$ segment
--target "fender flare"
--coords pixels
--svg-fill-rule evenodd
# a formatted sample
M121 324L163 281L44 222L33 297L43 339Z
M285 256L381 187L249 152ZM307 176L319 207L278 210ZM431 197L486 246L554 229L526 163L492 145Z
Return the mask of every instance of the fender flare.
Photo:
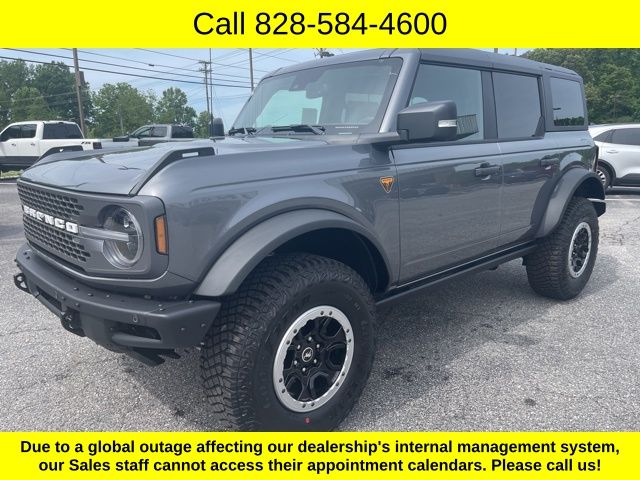
M38 160L40 160L50 155L59 153L68 152L75 152L84 150L81 145L70 145L66 146L61 146L53 147L46 151L44 154L40 156Z
M354 220L344 215L331 211L319 209L304 209L283 213L268 219L251 228L232 243L213 264L194 293L199 296L216 297L232 294L237 290L245 279L256 266L274 250L288 241L302 234L325 228L339 228L348 230L361 235L371 242L376 249L380 252L388 272L391 272L390 265L379 242L372 237L369 231Z
M606 211L605 194L601 181L595 173L581 168L573 168L564 173L557 183L549 199L549 201L536 235L536 238L544 237L549 234L558 226L571 199L577 192L582 196L589 199L593 204L598 216L602 215Z

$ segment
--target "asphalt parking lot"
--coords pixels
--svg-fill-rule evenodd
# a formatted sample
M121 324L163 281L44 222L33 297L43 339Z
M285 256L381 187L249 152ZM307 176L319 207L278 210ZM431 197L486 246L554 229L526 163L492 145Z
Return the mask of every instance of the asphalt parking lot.
M378 351L374 369L362 399L341 427L346 430L457 430L638 431L640 427L640 275L637 268L640 255L640 192L617 192L609 197L607 214L601 218L600 253L591 281L578 299L561 304L536 296L528 286L524 269L517 260L492 271L480 273L439 286L380 312ZM0 286L2 312L0 324L0 430L87 430L106 431L129 430L218 430L218 426L205 401L198 375L198 351L186 352L182 358L151 369L126 356L114 354L63 330L58 319L31 297L17 290L12 283L14 253L24 240L15 185L5 181L0 183Z

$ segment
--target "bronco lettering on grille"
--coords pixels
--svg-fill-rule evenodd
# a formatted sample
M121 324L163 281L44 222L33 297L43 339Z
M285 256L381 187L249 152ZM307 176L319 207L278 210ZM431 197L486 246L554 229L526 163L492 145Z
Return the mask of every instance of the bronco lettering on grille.
M76 234L78 233L78 226L76 223L70 222L60 218L54 217L50 215L44 213L26 205L23 205L24 214L29 216L32 218L65 231Z

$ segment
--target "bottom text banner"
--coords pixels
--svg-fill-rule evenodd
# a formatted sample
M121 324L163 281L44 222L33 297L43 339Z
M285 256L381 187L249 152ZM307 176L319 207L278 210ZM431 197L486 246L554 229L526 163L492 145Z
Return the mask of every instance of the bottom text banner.
M302 433L55 433L0 433L0 447L3 477L12 480L49 478L72 479L244 479L333 479L337 480L368 479L546 479L636 479L640 468L640 433Z

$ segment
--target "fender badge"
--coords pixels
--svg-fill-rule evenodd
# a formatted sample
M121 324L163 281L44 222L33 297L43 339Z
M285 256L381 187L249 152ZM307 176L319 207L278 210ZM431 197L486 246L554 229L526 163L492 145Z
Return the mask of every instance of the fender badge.
M380 183L382 187L385 191L386 193L390 193L391 190L394 182L394 177L381 177L380 179Z

